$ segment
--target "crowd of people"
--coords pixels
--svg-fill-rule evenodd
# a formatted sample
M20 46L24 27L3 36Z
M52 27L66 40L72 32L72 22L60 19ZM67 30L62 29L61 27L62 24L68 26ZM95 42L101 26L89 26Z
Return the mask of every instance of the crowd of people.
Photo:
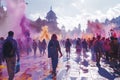
M66 54L67 52L69 56L71 51L71 47L75 48L76 52L77 55L78 53L78 56L83 56L85 59L87 56L86 52L89 52L87 51L91 52L91 60L95 62L96 62L96 66L100 67L101 65L100 63L101 59L104 59L106 63L109 63L112 68L117 71L120 72L120 42L118 38L113 36L111 36L108 38L102 37L99 35L95 37L94 37L91 39L84 39L80 38L74 39L69 39L69 38L65 40L62 40L61 43L66 49Z
M45 39L44 38L41 42L41 40L37 40L33 39L33 40L30 38L26 39L28 40L24 40L22 41L21 39L17 39L19 50L22 56L23 53L27 53L27 55L31 55L30 54L33 50L34 56L36 56L36 51L39 50L39 55L42 56L45 54L46 54L47 43Z
M13 80L14 78L15 73L16 71L15 72L17 62L21 61L20 60L21 55L25 52L26 55L27 53L27 57L29 55L32 50L34 54L35 57L37 53L36 54L37 49L39 50L40 54L40 56L44 56L46 53L47 44L45 39L44 38L41 42L40 39L38 42L35 40L32 41L30 38L27 38L26 42L23 43L20 39L15 40L13 37L14 37L14 33L13 31L9 31L8 34L8 36L5 40L2 36L0 39L0 67L5 60L7 68L9 78L7 79L9 80ZM52 68L52 74L54 78L56 75L56 70L58 63L58 57L60 57L62 56L61 48L58 40L57 39L57 35L55 34L54 33L51 37L51 39L48 44L48 58L51 58ZM0 75L2 72L0 68L0 70ZM60 52L60 56L59 55Z
M31 38L27 39L27 41L25 43L20 40L22 39L16 39L18 40L13 39L14 33L13 31L9 31L8 34L8 36L5 40L2 36L0 39L0 65L2 65L2 62L5 60L7 64L7 68L9 77L9 80L13 80L14 76L14 73L16 61L20 61L20 57L25 51L28 56L32 50L35 57L37 53L37 49L39 50L40 56L44 56L48 51L48 58L51 58L52 68L52 75L55 76L56 76L56 70L58 63L58 58L62 56L63 55L61 49L61 47L65 48L66 54L67 52L67 57L70 58L71 56L71 48L75 48L76 52L77 55L78 53L78 56L81 56L82 53L85 58L87 56L86 52L90 51L91 53L91 60L95 60L96 64L97 67L101 66L100 61L101 58L105 58L105 61L108 62L114 62L115 64L116 65L112 66L113 68L119 65L120 67L120 43L117 37L112 36L108 38L102 37L99 35L90 39L84 39L80 38L74 39L67 38L66 40L61 40L60 43L58 39L57 41L57 36L58 35L54 34L51 36L51 40L47 43L45 39L41 40L43 41L38 40L38 41L30 39ZM13 49L12 53L17 53L11 56L3 55L1 54L5 53L11 53L11 51L7 52L3 49L4 47L5 41L6 43L8 39L9 40L11 41L13 45ZM10 67L13 66L12 68ZM46 50L47 48L47 52Z
M0 43L1 47L0 56L0 60L1 64L0 62L1 65L4 60L6 63L8 74L9 77L8 80L13 80L14 78L16 65L17 60L19 62L20 61L20 57L18 47L17 41L13 38L14 36L14 32L13 31L9 31L8 34L7 38L4 40L5 39L1 37L0 41L1 39L1 45Z

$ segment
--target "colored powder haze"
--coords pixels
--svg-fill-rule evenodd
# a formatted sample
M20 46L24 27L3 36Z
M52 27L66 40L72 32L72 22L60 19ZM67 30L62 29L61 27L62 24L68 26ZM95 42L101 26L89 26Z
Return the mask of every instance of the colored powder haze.
M26 4L23 2L24 0L9 0L5 0L6 6L7 4L7 8L8 14L7 12L7 17L3 24L1 24L1 28L0 31L3 33L0 33L0 35L6 36L8 31L11 30L13 30L19 34L22 32L19 23L20 25L21 18L25 15L29 18L33 20L35 20L40 17L40 18L44 19L45 18L47 13L50 9L51 4L53 7L53 11L56 13L58 20L57 20L59 24L58 23L58 27L62 28L60 27L63 25L65 26L66 30L73 29L78 26L79 22L81 25L81 29L86 29L87 25L87 20L91 20L95 21L95 19L98 19L100 21L104 21L106 18L111 19L120 15L120 4L119 0L85 0L51 0L25 0L28 3L27 7ZM67 2L67 7L66 5ZM96 31L95 29L94 31Z
M1 31L0 35L7 37L6 36L8 31L11 30L12 30L16 33L17 33L16 36L17 38L17 36L21 37L18 35L17 34L21 34L20 22L22 17L23 17L24 14L25 16L25 11L26 5L23 1L19 0L6 0L5 3L6 3L7 11L7 17L5 19L4 23L1 24L1 26L0 33Z

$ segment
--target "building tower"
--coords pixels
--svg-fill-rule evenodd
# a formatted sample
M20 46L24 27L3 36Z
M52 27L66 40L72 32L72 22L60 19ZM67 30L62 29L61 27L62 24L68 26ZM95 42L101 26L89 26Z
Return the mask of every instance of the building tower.
M57 24L57 20L56 22L57 18L55 13L52 9L52 7L51 7L49 12L47 14L46 18L48 22L53 22Z
M48 29L50 33L54 33L59 34L60 32L60 30L57 26L58 22L57 24L57 18L55 13L52 9L52 7L51 7L49 12L47 14L46 18Z

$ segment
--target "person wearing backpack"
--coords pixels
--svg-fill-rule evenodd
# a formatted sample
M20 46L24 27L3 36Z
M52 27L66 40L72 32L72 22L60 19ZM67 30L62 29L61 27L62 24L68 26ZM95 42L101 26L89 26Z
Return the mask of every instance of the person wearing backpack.
M2 49L3 57L4 57L4 59L6 61L6 65L7 65L8 76L9 76L9 79L8 80L13 80L14 79L14 75L15 75L15 65L16 65L16 62L20 60L19 51L18 51L18 45L17 45L17 41L15 39L13 39L14 33L13 31L10 31L8 32L8 36L7 39L5 39L4 43L3 43L3 50ZM16 60L18 60L16 61Z

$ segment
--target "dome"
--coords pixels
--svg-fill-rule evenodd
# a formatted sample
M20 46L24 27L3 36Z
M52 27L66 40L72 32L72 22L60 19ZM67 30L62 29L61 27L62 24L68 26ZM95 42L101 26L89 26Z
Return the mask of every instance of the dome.
M47 14L46 18L49 19L56 19L57 18L56 15L52 10L52 8Z

